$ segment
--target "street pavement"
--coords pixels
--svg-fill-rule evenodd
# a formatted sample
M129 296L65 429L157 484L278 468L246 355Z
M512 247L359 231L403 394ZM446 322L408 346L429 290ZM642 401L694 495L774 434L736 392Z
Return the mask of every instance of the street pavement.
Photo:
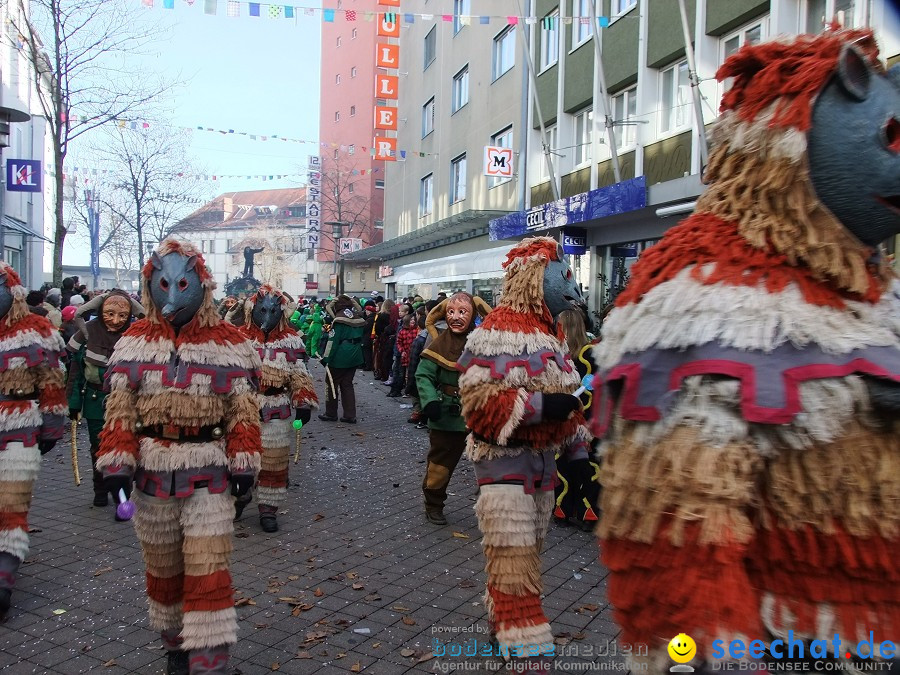
M476 487L472 466L463 458L451 484L447 508L448 526L436 527L424 519L421 491L428 432L406 423L411 399L385 397L388 389L363 371L356 374L359 424L311 422L304 428L300 462L292 465L288 499L279 516L280 532L266 535L259 527L255 503L248 507L236 528L232 568L239 622L239 642L233 649L230 664L233 674L359 672L395 675L417 672L503 672L503 663L496 658L467 655L485 649L488 639L483 600L484 564L474 510ZM78 433L82 486L73 485L69 438L44 457L30 516L31 552L20 573L9 616L0 627L0 668L4 675L39 673L70 675L82 672L159 674L165 671L165 654L156 633L148 630L143 565L132 524L113 522L114 507L93 508L86 427ZM550 672L587 672L624 669L615 641L617 631L605 593L606 570L598 563L595 537L577 528L551 524L543 555L544 603L559 650ZM324 370L317 362L310 367L324 401Z

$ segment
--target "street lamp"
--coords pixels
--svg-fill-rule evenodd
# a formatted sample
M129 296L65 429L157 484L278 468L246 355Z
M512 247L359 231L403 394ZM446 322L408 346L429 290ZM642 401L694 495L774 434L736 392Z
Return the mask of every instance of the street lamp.
M343 259L340 255L340 269L338 268L339 254L339 242L342 237L344 227L348 228L352 227L352 223L345 221L336 220L334 221L325 221L324 224L332 226L332 232L334 251L333 265L335 280L335 298L342 293Z

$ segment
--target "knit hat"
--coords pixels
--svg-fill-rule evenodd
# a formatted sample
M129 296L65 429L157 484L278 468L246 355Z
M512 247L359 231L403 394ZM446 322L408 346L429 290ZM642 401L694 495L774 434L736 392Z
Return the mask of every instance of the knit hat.
M70 305L73 306L78 307L85 303L84 298L80 295L73 295L70 299Z
M63 321L71 321L75 316L77 309L75 306L69 305L61 310L61 313Z

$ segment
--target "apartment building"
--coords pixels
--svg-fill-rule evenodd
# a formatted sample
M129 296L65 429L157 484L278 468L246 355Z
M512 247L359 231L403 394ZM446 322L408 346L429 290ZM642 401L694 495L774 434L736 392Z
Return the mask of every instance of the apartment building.
M0 257L18 271L25 287L39 287L44 279L45 243L52 241L54 224L55 183L47 169L52 157L47 128L33 85L33 73L30 62L20 47L21 41L14 27L14 23L21 23L20 10L17 3L0 3L0 29L4 33L0 45L0 160L0 222L2 226L2 243ZM7 185L7 164L13 164L14 185ZM46 258L48 266L53 255L49 249Z
M375 65L376 23L362 20L365 12L385 11L374 0L326 0L323 7L334 9L338 20L322 23L321 93L320 98L320 135L322 159L322 228L317 255L319 271L316 288L312 283L308 295L323 297L337 291L359 294L377 287L377 266L367 261L351 262L343 259L335 242L341 238L360 239L364 248L382 242L385 184L384 163L373 158L370 150L373 144L373 121L375 105ZM347 11L353 12L354 21L347 20Z
M537 0L531 4L537 22L530 26L536 73L536 93L552 153L559 201L554 200L549 168L541 152L541 136L536 108L530 109L528 148L528 195L526 211L493 223L494 236L513 239L532 233L558 234L557 223L576 213L593 215L577 225L587 250L574 261L594 311L599 311L627 280L628 271L639 255L689 212L702 190L700 140L692 99L678 0L595 0L599 30L593 32L588 0ZM900 60L900 24L889 0L685 0L700 85L704 126L715 120L724 86L713 78L722 61L739 48L785 34L818 33L834 18L847 27L872 26L876 30L883 56L890 65ZM620 174L617 181L604 122L595 38L600 43Z
M386 162L384 243L348 257L380 263L380 281L389 296L421 295L433 298L438 291L468 290L491 300L499 290L502 273L500 265L511 243L488 241L489 220L525 208L526 186L519 162L526 134L527 108L524 97L527 74L517 32L503 17L515 5L507 0L406 0L403 5L400 38L397 162ZM513 150L513 176L506 178L483 176L485 145ZM444 21L442 14L453 12L453 21ZM484 24L478 16L493 16Z

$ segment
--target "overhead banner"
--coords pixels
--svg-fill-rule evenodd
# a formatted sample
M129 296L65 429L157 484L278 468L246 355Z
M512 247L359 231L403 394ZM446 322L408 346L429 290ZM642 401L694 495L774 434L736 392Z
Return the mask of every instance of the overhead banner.
M307 218L307 244L309 249L315 249L319 247L321 230L321 156L310 156L308 163L307 198L306 214Z

